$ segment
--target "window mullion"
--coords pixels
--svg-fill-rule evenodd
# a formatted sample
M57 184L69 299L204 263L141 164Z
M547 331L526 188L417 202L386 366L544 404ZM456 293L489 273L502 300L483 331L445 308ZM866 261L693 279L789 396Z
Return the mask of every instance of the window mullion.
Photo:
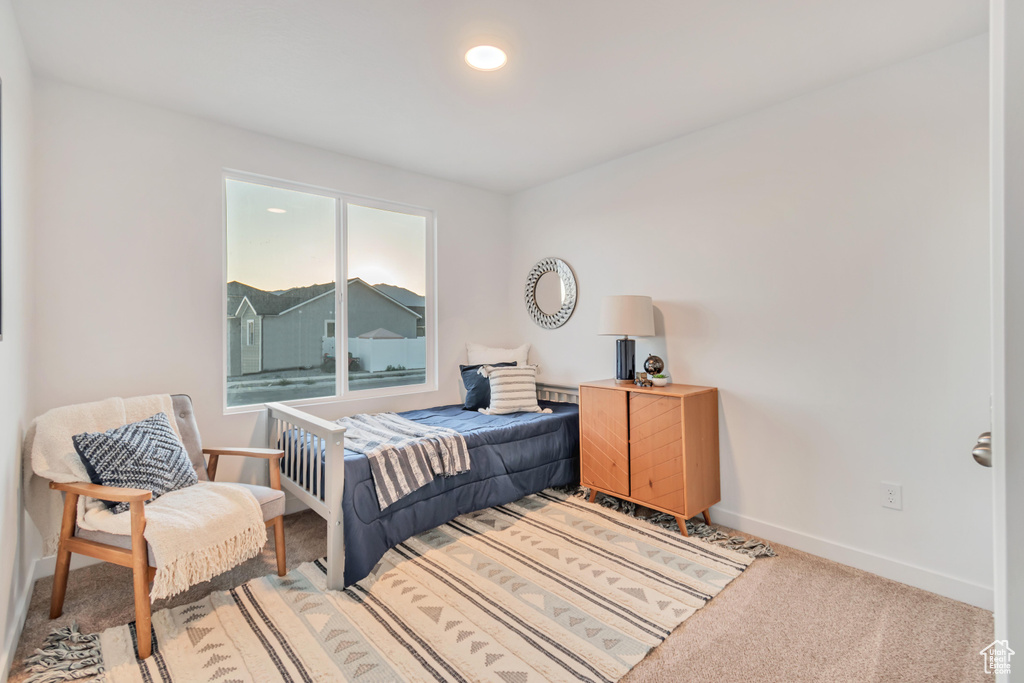
M348 394L348 372L349 368L348 341L348 326L347 307L348 303L347 280L347 203L343 197L337 197L336 202L336 295L335 299L336 311L335 337L336 355L336 395L340 397Z

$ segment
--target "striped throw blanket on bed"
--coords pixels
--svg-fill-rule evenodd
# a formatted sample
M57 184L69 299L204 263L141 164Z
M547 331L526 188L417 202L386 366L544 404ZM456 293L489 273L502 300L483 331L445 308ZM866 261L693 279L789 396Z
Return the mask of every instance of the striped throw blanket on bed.
M469 452L464 438L459 432L447 428L424 425L391 413L359 414L337 420L337 424L346 428L345 436L345 448L367 455L381 511L402 497L430 483L436 476L452 476L470 470Z

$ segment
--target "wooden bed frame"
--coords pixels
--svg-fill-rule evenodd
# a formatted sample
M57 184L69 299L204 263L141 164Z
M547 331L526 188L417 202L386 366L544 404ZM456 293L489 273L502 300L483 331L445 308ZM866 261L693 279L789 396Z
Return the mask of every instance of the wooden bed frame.
M268 448L282 448L285 454L281 460L281 485L284 490L294 496L327 521L327 587L332 590L344 589L345 548L342 503L344 487L344 428L332 422L280 403L267 403L267 427L266 444ZM579 403L579 389L575 386L538 384L538 399L574 403ZM309 436L320 440L325 450L325 464L322 476L320 467L314 466L317 449L299 448ZM299 437L280 442L282 435L292 430L298 430ZM299 475L304 472L309 474L304 478Z

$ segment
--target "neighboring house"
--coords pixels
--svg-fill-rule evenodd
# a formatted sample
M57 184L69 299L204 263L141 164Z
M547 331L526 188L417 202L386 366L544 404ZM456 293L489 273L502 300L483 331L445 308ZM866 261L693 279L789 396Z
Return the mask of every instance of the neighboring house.
M395 285L380 283L372 286L377 290L382 292L398 302L416 313L420 316L417 326L417 337L425 337L425 297L409 290Z
M320 366L323 359L323 337L335 337L335 290L333 282L275 292L260 290L238 282L232 282L227 285L228 337L228 375L235 376L269 371ZM401 338L416 338L418 326L422 325L422 315L358 278L348 280L348 336L353 337L384 328Z
M382 328L406 338L417 338L417 327L422 323L422 314L415 311L380 289L369 284L358 278L352 278L348 284L348 321L347 334L349 338L354 338L377 329Z

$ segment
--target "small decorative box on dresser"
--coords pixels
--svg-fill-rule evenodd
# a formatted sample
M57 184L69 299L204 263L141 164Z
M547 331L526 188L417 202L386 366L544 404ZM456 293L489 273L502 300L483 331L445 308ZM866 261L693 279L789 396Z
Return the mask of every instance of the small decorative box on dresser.
M580 384L581 483L591 489L590 501L600 492L674 515L683 535L687 535L685 520L700 514L710 523L709 508L720 501L718 414L718 392L717 388L676 384L647 388L607 380Z

